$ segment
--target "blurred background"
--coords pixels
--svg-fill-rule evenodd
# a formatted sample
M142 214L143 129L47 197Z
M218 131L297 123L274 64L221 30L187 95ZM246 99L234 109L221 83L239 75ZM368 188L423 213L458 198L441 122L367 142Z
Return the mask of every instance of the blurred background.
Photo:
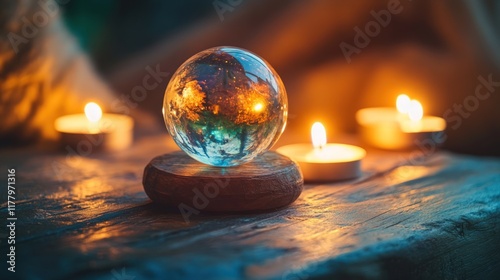
M161 107L165 88L171 76L184 61L197 52L214 46L229 45L248 49L266 59L280 75L287 89L290 108L287 130L308 139L311 125L315 120L326 124L330 141L335 141L336 135L356 132L355 112L364 107L394 106L398 94L405 93L422 102L426 114L445 117L448 121L446 148L453 151L481 155L500 155L500 1L431 1L417 0L335 1L323 0L301 1L293 0L135 1L59 0L61 1L2 1L0 9L0 116L3 121L0 131L1 146L24 145L54 140L53 122L56 117L70 113L80 112L87 101L98 101L111 113L125 104L135 118L137 128L166 134L161 114ZM157 73L155 86L140 101L129 100L134 87L142 85L144 77L152 71Z

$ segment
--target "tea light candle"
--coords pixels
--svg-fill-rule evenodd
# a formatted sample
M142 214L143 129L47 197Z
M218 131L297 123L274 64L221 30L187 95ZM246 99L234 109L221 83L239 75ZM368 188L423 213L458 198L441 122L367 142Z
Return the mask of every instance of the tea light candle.
M76 114L59 117L55 122L55 128L60 134L61 138L61 142L64 146L68 145L80 152L86 154L93 150L121 150L130 146L133 140L133 119L128 116L116 114L103 114L101 108L95 102L91 102L86 105L84 110L85 114Z
M361 160L365 157L366 153L364 149L356 146L343 144L327 144L325 128L321 123L317 122L313 124L311 131L312 144L302 143L283 146L277 149L278 152L291 158L298 162L303 174L305 182L323 182L349 179L358 177L361 173Z
M396 103L396 108L384 107L360 109L356 114L356 119L358 123L361 136L365 142L375 147L390 150L402 150L412 148L420 141L433 138L433 134L443 132L446 127L446 122L443 118L432 116L424 116L422 105L416 100L411 100L407 95L403 94L398 96Z

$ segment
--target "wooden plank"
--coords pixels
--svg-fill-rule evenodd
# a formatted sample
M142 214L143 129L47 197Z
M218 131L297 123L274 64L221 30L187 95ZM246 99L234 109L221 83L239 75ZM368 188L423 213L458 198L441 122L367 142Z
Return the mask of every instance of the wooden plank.
M444 278L491 279L500 273L500 159L481 158L439 153L418 161L405 162L412 154L370 152L365 164L365 175L358 180L333 184L309 185L294 204L278 211L253 214L201 214L191 216L188 224L178 213L157 208L150 203L141 186L143 168L154 156L176 148L166 137L150 137L140 140L130 151L114 154L92 154L89 158L67 161L64 153L41 152L37 149L26 151L1 151L1 171L15 166L18 191L16 210L18 218L16 252L17 260L15 278L52 279L125 279L129 276L139 279L161 278L176 279L330 279L337 277L370 279L389 278ZM6 191L1 191L1 214L6 217ZM6 235L2 230L1 243L2 261L7 250ZM13 275L2 268L0 278L11 279Z

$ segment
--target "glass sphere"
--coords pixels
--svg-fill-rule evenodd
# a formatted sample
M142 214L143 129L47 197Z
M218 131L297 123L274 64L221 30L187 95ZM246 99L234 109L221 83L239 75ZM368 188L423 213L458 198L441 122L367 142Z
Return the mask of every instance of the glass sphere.
M202 163L217 166L234 166L247 162L272 147L285 128L288 111L286 91L281 79L275 71L266 61L249 51L233 47L215 47L200 52L190 58L179 67L172 77L165 91L163 113L166 126L177 145L189 155Z

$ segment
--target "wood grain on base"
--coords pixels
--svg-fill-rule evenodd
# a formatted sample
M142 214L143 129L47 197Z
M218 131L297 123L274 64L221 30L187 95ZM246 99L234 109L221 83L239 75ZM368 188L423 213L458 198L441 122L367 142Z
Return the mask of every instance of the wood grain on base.
M250 162L239 166L221 168L200 163L181 151L177 151L154 158L144 169L143 183L145 191L153 201L166 206L178 208L184 204L197 210L212 211L228 211L232 212L276 209L290 204L298 198L303 188L303 179L297 164L288 158L275 152L267 152L259 156Z

